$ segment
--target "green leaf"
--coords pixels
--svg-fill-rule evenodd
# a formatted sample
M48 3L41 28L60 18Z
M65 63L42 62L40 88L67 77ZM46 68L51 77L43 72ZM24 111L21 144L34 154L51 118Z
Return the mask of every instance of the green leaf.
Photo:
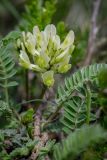
M72 131L74 130L81 126L81 124L82 124L84 123L86 119L85 114L86 116L86 109L85 109L86 107L84 103L81 103L80 98L79 100L79 96L78 99L76 99L78 103L76 103L72 100L70 100L64 104L64 115L62 119L61 118L61 123L62 123L64 127L63 126L63 130L67 133L71 132L72 129Z
M19 31L14 31L10 32L5 38L4 37L2 41L3 43L3 44L7 45L8 42L16 40L19 38L20 38L21 34L21 32Z
M9 82L6 87L10 87L17 86L19 84L15 81L11 81L13 82Z
M23 113L22 112L21 119L22 123L26 124L32 122L33 120L34 111L33 108L30 108L30 109Z
M87 104L86 100L87 100L86 88L86 84L89 83L92 85L92 84L98 88L99 86L100 88L99 75L103 69L104 70L107 69L107 64L95 64L93 65L87 66L80 69L71 76L70 77L65 79L65 81L64 85L59 87L57 93L57 97L56 101L58 106L62 106L64 109L63 117L61 118L61 122L63 126L63 131L69 134L69 132L73 131L81 127L86 121L87 117L86 113L87 109ZM97 117L90 113L90 120L88 121L95 121ZM91 113L91 108L90 111Z
M7 44L9 45L3 46L0 48L0 86L4 88L16 86L17 84L18 83L10 80L16 73L15 64L12 54L11 56L11 44ZM7 39L12 36L13 35L9 36L8 35Z
M66 101L70 98L72 93L74 93L72 92L81 88L83 88L84 83L88 81L95 82L93 81L97 82L96 81L98 82L98 76L99 74L102 70L107 68L107 64L103 64L105 63L101 64L96 64L84 67L76 72L71 76L68 78L66 78L65 83L66 84L60 87L59 88L57 94L57 98L56 100L58 104L59 104Z

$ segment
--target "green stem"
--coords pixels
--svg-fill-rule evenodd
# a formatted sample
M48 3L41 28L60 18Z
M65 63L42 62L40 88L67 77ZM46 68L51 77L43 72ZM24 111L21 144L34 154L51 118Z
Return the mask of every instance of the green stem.
M29 99L29 79L28 74L29 74L28 70L25 70L25 85L26 97L26 101L30 100Z
M87 114L86 123L89 124L90 123L90 119L91 107L91 93L89 85L87 85L86 92L86 100L87 110Z
M40 102L44 103L51 104L51 105L55 103L52 102L47 100L39 99L33 99L31 100L22 102L17 104L16 106L24 105L25 104L33 102Z

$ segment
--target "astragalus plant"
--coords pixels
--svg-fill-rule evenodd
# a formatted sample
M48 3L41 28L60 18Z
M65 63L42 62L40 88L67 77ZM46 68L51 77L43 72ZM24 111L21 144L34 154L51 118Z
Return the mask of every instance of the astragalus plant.
M33 75L40 74L43 84L46 85L46 93L54 86L55 76L57 73L61 74L66 72L71 69L71 62L72 54L74 50L74 32L70 31L66 36L64 41L62 42L60 38L56 32L56 27L52 24L48 24L42 32L37 26L34 27L32 33L24 31L20 33L12 32L4 39L0 43L0 87L4 90L5 100L0 101L0 121L2 122L2 126L0 123L0 160L13 160L17 159L19 160L23 159L28 160L72 160L77 158L89 147L93 144L99 142L100 140L105 141L107 136L106 131L97 123L100 123L100 117L97 116L100 106L96 109L93 109L93 103L97 102L98 98L98 91L102 92L101 91L101 72L107 69L107 64L95 64L81 68L64 80L63 85L59 85L59 82L57 82L59 86L55 94L56 95L55 99L47 99L44 94L38 99L31 100L25 101L24 105L31 102L35 103L30 106L23 112L20 108L18 112L18 106L23 105L10 102L10 96L8 91L9 87L12 87L18 84L13 80L16 72L16 65L14 62L13 53L10 46L15 45L14 51L17 51L18 58L17 61L17 66L20 72L24 69L31 70L33 73ZM21 74L18 75L22 78L24 77ZM35 84L34 89L35 90L37 84ZM16 106L17 110L15 109L15 104ZM10 45L10 40L12 43ZM30 88L32 85L30 83ZM19 82L19 86L21 85ZM37 103L35 102L40 101Z

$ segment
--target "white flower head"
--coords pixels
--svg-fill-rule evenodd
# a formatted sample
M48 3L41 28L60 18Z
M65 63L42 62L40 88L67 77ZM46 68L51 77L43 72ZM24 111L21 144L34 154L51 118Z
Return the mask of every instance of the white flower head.
M72 31L69 32L66 37L64 41L61 43L60 37L58 36L56 32L56 27L52 24L48 24L43 31L40 31L37 25L33 29L33 33L29 32L25 33L26 32L22 32L22 39L17 41L18 46L20 49L20 53L19 57L20 65L28 69L30 69L41 73L41 76L44 84L48 86L52 86L54 83L54 73L64 73L68 71L71 67L71 63L70 65L69 63L71 56L72 51L73 53L74 47L74 32Z

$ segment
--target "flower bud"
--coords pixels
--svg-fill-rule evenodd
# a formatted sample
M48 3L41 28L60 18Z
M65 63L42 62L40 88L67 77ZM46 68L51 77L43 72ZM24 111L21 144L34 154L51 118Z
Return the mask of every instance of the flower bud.
M51 69L50 71L48 71L42 74L43 83L47 86L49 86L47 87L53 86L54 82L54 76L53 78L54 74L54 73Z

